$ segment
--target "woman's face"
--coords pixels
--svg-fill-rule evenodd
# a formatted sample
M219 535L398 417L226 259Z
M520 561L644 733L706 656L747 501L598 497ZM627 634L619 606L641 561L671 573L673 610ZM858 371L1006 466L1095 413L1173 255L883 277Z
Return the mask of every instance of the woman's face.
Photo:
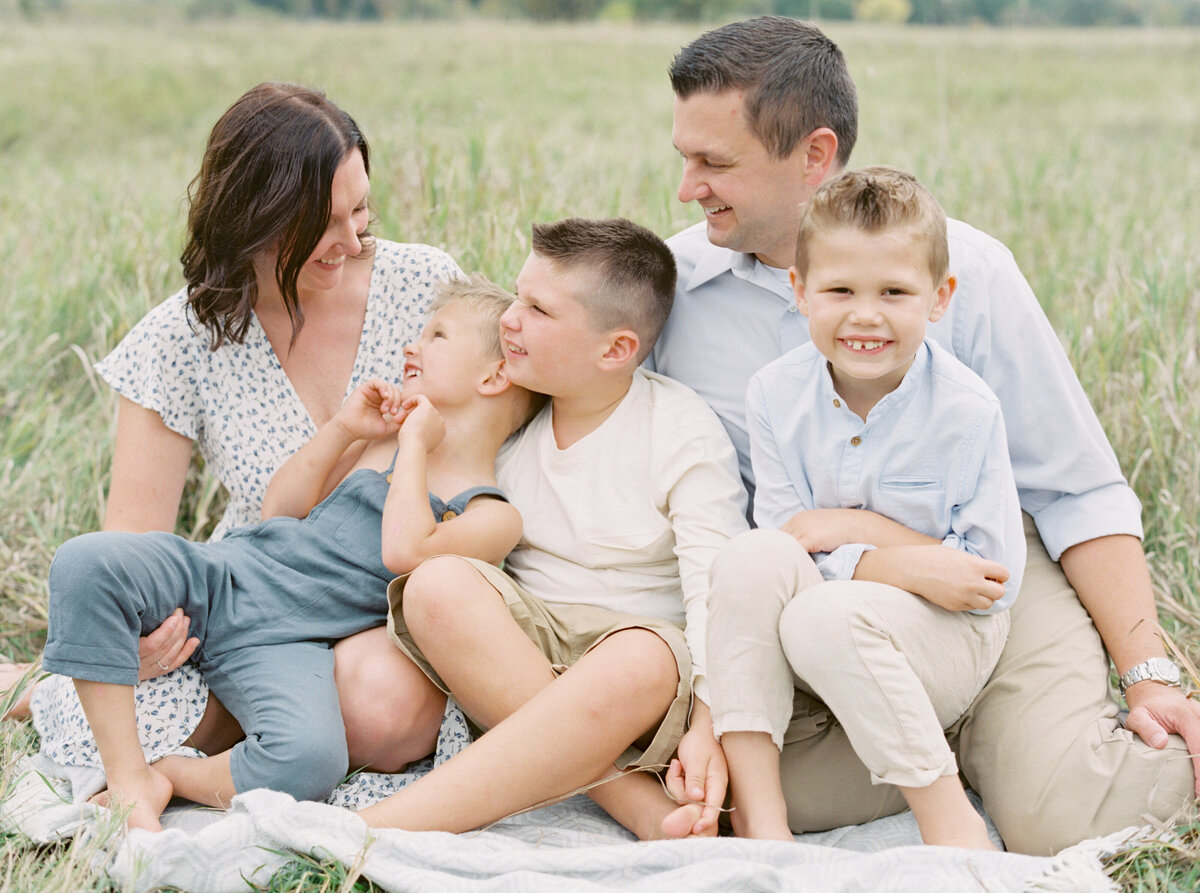
M359 235L365 231L369 222L368 196L369 181L361 153L353 149L335 170L331 192L330 218L325 232L299 272L296 283L297 293L301 300L334 290L341 284L346 260L357 256L363 251ZM256 256L254 264L259 286L259 297L279 293L274 277L279 253L271 251Z
M361 153L353 149L337 168L332 182L331 213L326 231L300 273L297 282L297 291L302 294L334 289L341 283L346 259L356 257L363 250L358 236L366 230L369 220L368 200L369 182Z

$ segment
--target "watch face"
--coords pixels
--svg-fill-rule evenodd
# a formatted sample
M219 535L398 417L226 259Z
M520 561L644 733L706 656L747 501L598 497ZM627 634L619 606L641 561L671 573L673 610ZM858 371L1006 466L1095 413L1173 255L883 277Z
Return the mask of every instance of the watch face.
M1181 677L1180 668L1172 661L1167 658L1154 658L1150 662L1150 669L1156 678L1160 678L1172 684L1179 682Z

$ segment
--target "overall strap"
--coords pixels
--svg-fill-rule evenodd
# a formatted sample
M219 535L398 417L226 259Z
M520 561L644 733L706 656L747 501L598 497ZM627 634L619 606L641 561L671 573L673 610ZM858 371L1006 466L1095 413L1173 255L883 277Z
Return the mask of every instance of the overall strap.
M490 496L506 501L508 500L504 492L493 486L478 486L466 490L453 497L447 502L443 501L433 493L429 493L430 505L435 517L439 521L445 521L462 514L470 500L477 496L483 495Z

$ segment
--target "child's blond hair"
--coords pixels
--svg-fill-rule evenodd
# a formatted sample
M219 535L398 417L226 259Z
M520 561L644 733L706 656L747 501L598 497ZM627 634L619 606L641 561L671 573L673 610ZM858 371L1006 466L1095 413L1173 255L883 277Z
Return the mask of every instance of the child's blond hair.
M448 304L460 302L470 310L477 321L479 334L485 349L491 358L503 358L503 349L500 336L500 318L515 299L514 295L477 272L463 277L455 278L438 284L428 312L430 316ZM545 403L545 396L531 392L515 385L510 385L510 391L521 396L515 401L516 408L513 431L517 430L536 415Z
M825 182L814 194L802 214L794 264L802 281L807 273L811 241L822 234L840 228L853 228L873 233L894 228L910 228L927 244L929 267L934 280L939 283L948 275L949 263L945 212L930 192L911 174L887 166L872 166L846 172Z

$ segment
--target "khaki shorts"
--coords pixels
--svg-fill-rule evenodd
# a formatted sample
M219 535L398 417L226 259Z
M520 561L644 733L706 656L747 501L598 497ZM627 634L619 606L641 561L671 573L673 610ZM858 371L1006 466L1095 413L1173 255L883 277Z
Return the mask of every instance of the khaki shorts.
M460 558L473 566L501 596L521 630L544 654L556 675L563 673L586 653L612 634L627 629L644 629L654 633L668 645L675 659L679 678L676 695L660 724L642 748L645 738L626 750L616 764L618 768L663 766L670 760L687 725L691 699L691 658L682 629L666 620L616 612L589 605L547 603L525 591L500 569L481 560ZM403 591L408 574L393 580L388 589L389 612L388 627L390 638L426 675L442 691L450 695L448 687L421 653L404 623L402 611Z

